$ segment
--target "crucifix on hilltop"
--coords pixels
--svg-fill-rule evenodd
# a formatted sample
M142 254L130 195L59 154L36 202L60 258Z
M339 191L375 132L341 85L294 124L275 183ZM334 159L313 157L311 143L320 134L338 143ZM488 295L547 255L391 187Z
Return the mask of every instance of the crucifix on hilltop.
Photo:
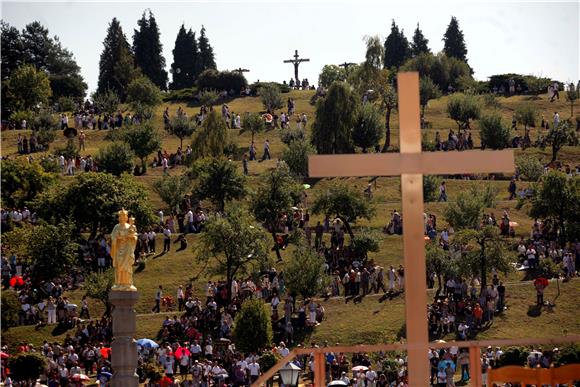
M232 72L235 72L241 74L242 76L244 72L248 72L251 70L247 69L244 69L240 67L240 68L232 70Z
M427 359L428 345L426 270L424 238L423 174L453 174L490 172L514 172L514 155L512 150L494 151L434 152L422 153L419 108L419 77L417 72L398 73L397 77L399 101L400 153L325 155L309 156L309 177L341 177L388 176L401 175L402 210L405 221L403 234L405 274L405 288L406 320L408 347L409 385L414 387L427 386L429 381L429 365Z
M294 59L292 59L284 60L283 63L291 63L294 65L295 77L296 84L299 85L300 83L298 72L298 68L300 63L303 62L309 62L310 60L311 59L299 58L298 52L299 51L295 50Z
M343 67L347 72L349 66L356 64L352 62L343 62L345 63L339 64L339 67Z

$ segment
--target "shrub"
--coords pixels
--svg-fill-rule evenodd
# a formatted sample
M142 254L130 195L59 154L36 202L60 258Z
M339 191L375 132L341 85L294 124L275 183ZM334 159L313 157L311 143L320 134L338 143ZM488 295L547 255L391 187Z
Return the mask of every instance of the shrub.
M281 136L281 141L287 145L296 140L302 140L306 138L305 133L302 129L296 129L298 128L294 129L290 129L283 131L282 135Z
M217 91L213 90L203 90L200 95L199 100L200 104L203 105L208 106L212 106L216 104L219 98L219 95Z
M580 344L576 343L566 345L560 348L558 355L555 356L555 362L558 366L569 364L576 364L580 363Z
M243 303L240 311L236 317L233 331L237 349L245 353L257 352L271 344L272 338L272 330L270 317L263 302L257 299L246 299Z
M2 330L8 329L8 328L17 324L18 318L18 314L21 309L21 305L18 299L16 292L11 290L4 290L1 294L1 326Z
M496 368L502 367L510 365L520 366L524 366L527 362L527 358L529 354L527 350L514 347L516 348L510 348L506 350L496 362Z
M301 176L308 176L308 156L315 153L314 147L305 139L292 141L284 151L281 158L288 166L290 170L294 175Z
M269 352L264 352L259 358L257 362L260 366L260 371L264 372L268 370L274 366L280 359L280 355L276 353L268 351Z
M148 107L155 107L161 103L161 92L157 86L146 76L142 76L129 83L127 90L127 101L135 110L135 107L140 105Z
M531 181L536 182L543 174L544 168L542 163L536 158L531 156L524 155L517 158L516 162L519 172L520 176L526 181Z
M23 120L26 120L28 126L31 122L33 118L33 114L31 111L27 110L21 110L15 112L10 116L10 120L15 123L16 128L21 128L21 124Z
M246 79L242 73L238 72L224 71L220 71L213 69L207 69L200 74L197 80L197 85L200 90L206 90L213 89L222 91L223 90L230 92L232 90L237 93L241 90L247 87L248 84Z
M548 279L555 278L561 273L560 265L556 263L550 258L547 259L541 259L538 266L536 270L536 275L541 275Z
M535 107L531 104L527 103L518 107L515 111L515 117L518 123L522 124L526 127L535 127L535 121L537 114Z
M53 154L58 157L62 155L67 159L75 158L79 156L80 155L78 147L75 144L73 139L69 139L65 147L61 147L57 148L54 149Z
M120 101L119 96L112 90L108 90L101 93L96 93L92 94L92 98L93 102L96 106L99 111L105 113L112 114L117 111Z
M509 127L503 125L501 119L501 114L495 112L482 116L479 122L481 140L482 148L501 149L509 147L510 139L510 131Z
M281 95L280 88L275 84L265 84L259 88L258 92L261 98L262 103L265 109L269 112L273 112L274 110L282 108L284 106L283 101Z
M438 189L442 180L438 176L434 175L423 175L423 192L424 202L435 202L438 198Z
M129 145L123 142L115 142L102 149L101 149L97 158L100 168L104 171L119 177L123 172L132 172L135 165L134 162L135 156Z
M501 104L499 100L494 94L488 93L483 96L483 102L486 107L497 109L501 108Z
M76 108L75 100L70 97L63 96L58 99L58 112L74 112Z
M36 380L39 376L45 372L47 365L44 357L37 353L20 353L10 358L9 362L9 366L12 378L17 381L27 381Z

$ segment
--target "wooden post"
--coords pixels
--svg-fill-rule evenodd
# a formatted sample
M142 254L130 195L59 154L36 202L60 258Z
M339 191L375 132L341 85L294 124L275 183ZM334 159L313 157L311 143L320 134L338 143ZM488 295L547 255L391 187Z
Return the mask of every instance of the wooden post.
M314 387L325 386L325 361L326 361L324 352L318 352L314 354Z
M424 224L419 220L423 218L423 175L419 173L408 174L404 172L401 176L402 206L403 216L405 220L403 235L405 269L405 304L407 340L414 345L408 347L409 385L414 387L427 386L429 379L429 366L427 357L428 347L428 341L426 271L424 240ZM421 153L421 144L419 112L419 80L418 73L399 73L398 79L400 137L400 148L401 154L410 153Z
M480 346L469 346L470 364L470 381L472 385L478 387L482 385L482 381L481 356Z

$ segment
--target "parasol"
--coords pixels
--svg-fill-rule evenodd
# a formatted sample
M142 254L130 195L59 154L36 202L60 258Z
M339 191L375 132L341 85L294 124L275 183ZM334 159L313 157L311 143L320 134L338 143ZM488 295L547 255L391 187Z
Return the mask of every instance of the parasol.
M15 275L10 279L9 283L11 287L23 286L24 285L24 281L22 277L17 275Z
M10 355L4 352L0 352L0 359L7 359L11 356Z
M363 371L367 371L368 369L368 367L361 365L357 366L356 366L352 368L353 371L358 372Z
M144 338L137 340L137 344L145 348L158 348L159 346L157 343L150 339Z
M309 184L303 184L303 188L306 190L310 189L311 187L311 185Z
M86 382L90 381L90 379L87 375L83 374L75 374L70 377L71 382L72 381L79 382Z
M327 387L336 386L347 386L349 385L345 382L341 380L333 380L335 381L331 381L327 386Z
M514 221L510 221L509 223L509 227L516 227L520 225L518 223Z

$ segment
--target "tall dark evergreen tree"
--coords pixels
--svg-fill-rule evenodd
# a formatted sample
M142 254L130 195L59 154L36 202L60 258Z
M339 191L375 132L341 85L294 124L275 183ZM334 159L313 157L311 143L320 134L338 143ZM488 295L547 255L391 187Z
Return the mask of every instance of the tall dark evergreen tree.
M98 93L103 93L110 89L116 93L123 102L125 100L127 87L131 81L137 77L138 73L134 66L134 61L129 44L124 34L119 21L114 17L109 26L106 37L103 43L104 48L100 58L99 68Z
M199 56L195 34L191 29L186 30L183 24L182 25L177 36L173 53L174 60L171 66L172 78L172 82L169 87L174 90L192 87L194 85L195 77L198 72L196 71Z
M443 52L448 56L456 58L465 62L467 62L467 56L466 58L467 50L463 33L459 28L458 22L456 18L452 16L451 20L445 33L443 38L444 44Z
M422 32L419 27L419 23L417 23L417 27L414 32L414 33L410 47L412 58L422 53L431 53L431 52L428 46L428 39L425 38Z
M400 31L393 19L391 27L391 31L384 44L385 52L384 67L389 68L393 67L398 68L410 57L410 49L408 41L404 35L402 30Z
M23 63L24 49L21 35L19 30L16 28L3 21L0 21L1 35L1 61L2 65L1 68L2 80L6 80L14 70L15 70Z
M212 46L210 44L205 32L205 27L202 25L198 42L199 50L199 62L198 71L200 71L196 75L202 72L207 69L217 69L216 64Z
M162 54L162 45L160 41L160 34L158 26L150 9L147 19L145 11L138 23L139 30L134 30L133 41L133 50L135 58L135 65L140 68L143 73L156 85L163 90L167 89L168 74L165 70L165 59Z

